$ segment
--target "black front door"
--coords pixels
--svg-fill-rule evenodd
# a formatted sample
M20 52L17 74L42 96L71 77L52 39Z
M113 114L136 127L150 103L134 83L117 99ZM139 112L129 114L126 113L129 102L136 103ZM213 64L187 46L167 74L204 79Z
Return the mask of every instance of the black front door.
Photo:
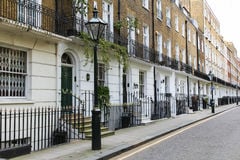
M61 92L61 102L62 112L71 112L72 110L72 67L62 66L62 70L61 74L62 72L61 87L62 91Z

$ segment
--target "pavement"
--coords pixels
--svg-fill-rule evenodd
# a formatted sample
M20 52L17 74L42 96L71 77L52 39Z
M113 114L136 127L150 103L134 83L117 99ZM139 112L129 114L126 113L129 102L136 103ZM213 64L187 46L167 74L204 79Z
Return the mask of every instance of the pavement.
M32 152L30 154L14 158L14 160L73 160L87 160L108 159L113 156L133 148L162 136L168 133L170 133L181 128L202 120L207 118L237 107L237 104L232 104L228 105L220 106L215 108L215 113L211 113L211 109L206 109L201 111L197 111L189 114L184 114L174 117L166 119L155 120L148 124L135 127L133 127L117 130L115 131L115 135L107 137L102 138L102 146L101 150L93 151L91 149L91 140L75 140L70 143L58 145L51 148L45 149L40 151Z

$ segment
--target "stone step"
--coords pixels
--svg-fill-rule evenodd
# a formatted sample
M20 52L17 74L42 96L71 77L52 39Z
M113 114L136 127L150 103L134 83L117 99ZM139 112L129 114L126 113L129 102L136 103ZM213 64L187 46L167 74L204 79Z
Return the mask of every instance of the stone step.
M86 135L91 135L92 133L92 128L88 129L85 129L84 132ZM104 132L109 131L107 127L101 127L101 132Z
M104 137L110 136L115 134L115 132L113 131L108 131L110 130L102 132L101 131L101 135L102 139ZM90 140L92 139L92 134L89 134L85 136L85 139Z
M76 129L78 129L78 132L81 133L83 132L85 135L85 139L91 139L92 137L92 118L90 117L84 117L84 118L80 116L80 118L76 118L79 116L75 115L71 115L71 117L66 117L69 121L69 118L71 118L71 122L72 126ZM107 127L101 126L101 137L105 137L108 136L113 135L116 133L113 131L109 131Z

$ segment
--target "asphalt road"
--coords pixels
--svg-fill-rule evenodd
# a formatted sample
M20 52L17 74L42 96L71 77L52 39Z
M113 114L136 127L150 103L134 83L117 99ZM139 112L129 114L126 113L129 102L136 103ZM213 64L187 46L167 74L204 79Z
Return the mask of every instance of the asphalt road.
M145 145L117 157L116 159L135 160L186 160L240 160L240 109L239 107L214 117L200 124L186 128L188 129L167 135L161 139L153 141L154 144Z

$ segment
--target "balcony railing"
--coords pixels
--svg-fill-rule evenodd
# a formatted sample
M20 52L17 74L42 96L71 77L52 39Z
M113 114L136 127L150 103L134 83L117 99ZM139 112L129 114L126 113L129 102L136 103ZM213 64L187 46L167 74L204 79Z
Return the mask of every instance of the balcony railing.
M79 36L81 32L87 32L85 25L85 21L79 17L75 16L63 16L59 14L54 10L39 4L32 2L27 2L25 1L21 2L13 0L0 0L0 17L1 17L13 20L21 24L39 29L45 30L54 33L64 36ZM108 28L104 33L103 38L108 41L116 43L127 48L130 56L137 58L141 60L158 64L171 68L175 70L182 70L187 73L192 74L192 67L184 63L178 61L163 54L156 54L158 52L134 40L127 38L123 36L119 36L117 33L113 34Z
M200 78L207 80L209 80L209 78L207 74L197 70L194 70L194 75Z

